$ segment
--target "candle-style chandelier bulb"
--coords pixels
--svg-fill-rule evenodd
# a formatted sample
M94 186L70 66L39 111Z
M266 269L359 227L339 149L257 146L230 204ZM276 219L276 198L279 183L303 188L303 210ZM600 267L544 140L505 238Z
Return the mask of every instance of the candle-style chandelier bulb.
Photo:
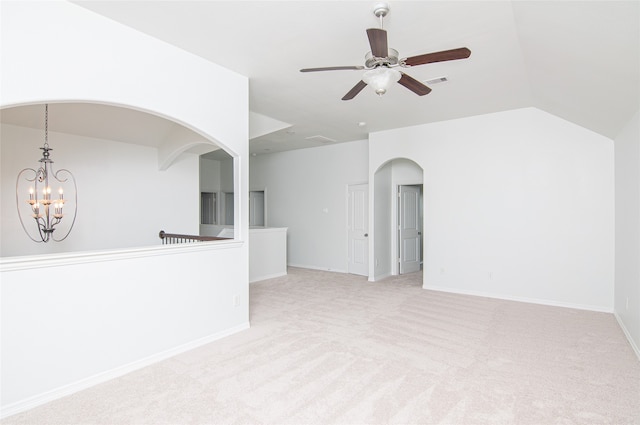
M18 175L16 183L16 201L19 219L26 234L35 242L62 241L69 235L75 222L77 211L77 188L75 179L72 173L65 169L54 171L50 154L51 149L48 143L48 103L45 107L45 139L44 146L39 149L43 151L39 169L27 168L23 169ZM68 225L68 230L58 237L54 237L54 232L64 220ZM71 189L73 194L71 207L65 205L67 201L64 197L64 188ZM60 186L58 191L57 198L52 198L52 183L56 186ZM34 220L36 226L27 226L30 220ZM24 209L25 204L30 206L29 210ZM28 197L25 202L23 195ZM24 186L29 185L28 191ZM66 213L70 210L71 214Z

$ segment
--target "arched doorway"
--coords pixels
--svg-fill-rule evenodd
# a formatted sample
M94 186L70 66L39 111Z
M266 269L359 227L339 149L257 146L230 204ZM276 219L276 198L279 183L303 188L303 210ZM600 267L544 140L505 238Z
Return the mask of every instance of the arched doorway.
M423 170L419 165L410 159L402 158L396 158L385 163L378 168L374 174L373 201L373 227L374 231L373 246L374 269L373 280L378 280L388 276L413 271L420 270L423 256L423 237L422 233L424 208L422 195L423 187ZM400 227L404 224L412 224L413 234L413 251L408 250L410 240L406 239L403 247L401 243L402 237ZM411 267L401 270L400 261L406 253L406 259L413 257ZM402 192L409 195L402 203ZM413 217L415 222L407 223L408 217ZM412 212L407 209L410 205L414 206Z

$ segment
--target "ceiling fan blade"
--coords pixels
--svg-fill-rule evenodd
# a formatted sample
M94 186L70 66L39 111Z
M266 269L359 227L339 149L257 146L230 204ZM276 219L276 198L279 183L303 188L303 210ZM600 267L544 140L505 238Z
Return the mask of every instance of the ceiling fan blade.
M358 93L364 89L367 85L368 84L363 81L359 81L342 99L343 100L350 100L354 98Z
M437 62L469 58L471 51L465 47L461 48L443 51L431 53L410 57L400 61L402 65L413 66Z
M432 91L430 88L419 81L408 75L401 72L402 75L398 83L402 85L415 93L420 96L426 95Z
M365 66L336 66L332 67L328 67L312 68L301 69L300 72L311 72L322 71L343 70L363 70Z
M366 30L369 40L371 48L371 51L374 57L385 58L388 56L387 32L385 30L377 28L371 28Z

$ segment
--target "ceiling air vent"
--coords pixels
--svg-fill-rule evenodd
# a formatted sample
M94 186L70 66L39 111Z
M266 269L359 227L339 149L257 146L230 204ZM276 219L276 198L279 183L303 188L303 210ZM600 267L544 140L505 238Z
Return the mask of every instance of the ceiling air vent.
M441 83L448 82L448 78L445 76L441 77L440 77L424 81L424 83L428 85L432 85Z
M313 135L315 136L310 136L305 138L305 140L310 140L319 142L325 144L331 143L335 143L337 141L336 140L320 135Z

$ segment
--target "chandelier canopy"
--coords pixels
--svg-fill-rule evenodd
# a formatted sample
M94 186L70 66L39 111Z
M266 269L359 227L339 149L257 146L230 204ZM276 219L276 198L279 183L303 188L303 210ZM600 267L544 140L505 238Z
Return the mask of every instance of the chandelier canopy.
M28 168L23 169L18 175L16 183L16 203L20 222L26 234L35 242L62 241L69 235L74 225L77 213L77 188L75 179L72 173L64 168L54 172L53 161L50 157L51 148L48 143L48 103L45 107L45 137L42 156L38 169ZM58 237L54 237L54 232L65 218L65 227L58 232ZM35 226L26 226L30 220L34 220ZM56 193L52 194L52 184ZM66 212L72 210L72 215ZM71 192L71 196L67 195Z

